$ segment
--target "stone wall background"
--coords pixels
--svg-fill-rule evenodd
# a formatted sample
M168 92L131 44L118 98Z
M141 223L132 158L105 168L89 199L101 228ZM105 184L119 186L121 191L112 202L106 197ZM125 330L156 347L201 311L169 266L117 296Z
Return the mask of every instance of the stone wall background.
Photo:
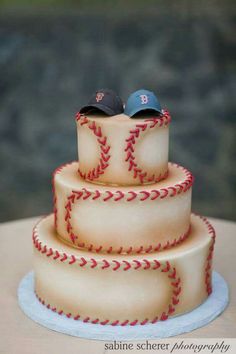
M130 1L89 3L83 2L81 6L27 7L0 7L0 162L1 166L0 181L0 221L4 221L47 213L52 209L51 174L57 166L77 158L77 139L73 115L97 88L108 87L116 89L125 100L132 91L143 87L155 91L163 106L169 107L172 117L170 147L170 160L182 164L192 171L196 178L193 195L193 210L201 214L234 220L236 215L235 122L236 107L234 99L236 63L233 59L235 52L235 14L233 1L206 1L154 1L136 2Z

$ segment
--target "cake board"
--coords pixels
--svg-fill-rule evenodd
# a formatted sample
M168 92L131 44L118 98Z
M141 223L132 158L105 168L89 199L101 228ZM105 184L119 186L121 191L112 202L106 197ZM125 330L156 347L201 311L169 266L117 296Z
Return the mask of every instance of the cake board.
M178 335L189 332L206 325L212 321L224 311L229 301L229 292L227 283L221 275L214 271L212 280L213 286L213 292L204 303L197 308L190 312L170 319L152 324L129 326L117 326L86 323L68 318L63 315L59 315L48 309L38 301L34 292L34 272L29 272L21 281L18 288L18 298L19 304L23 312L30 318L37 323L52 330L76 337L98 340L138 340L164 338Z

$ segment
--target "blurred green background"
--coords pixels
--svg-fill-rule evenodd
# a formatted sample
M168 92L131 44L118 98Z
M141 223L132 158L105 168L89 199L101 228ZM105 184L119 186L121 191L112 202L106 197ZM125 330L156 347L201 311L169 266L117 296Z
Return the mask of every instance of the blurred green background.
M131 92L140 88L152 89L157 95L163 107L167 107L172 116L170 147L170 160L182 164L192 171L196 178L193 193L193 210L205 215L235 220L236 215L235 120L236 107L234 94L236 66L235 57L235 1L229 1L114 1L18 1L0 0L0 161L1 165L0 184L0 221L4 221L47 213L52 209L51 176L54 169L65 162L77 159L77 141L74 114L96 89L107 87L115 89L125 101Z

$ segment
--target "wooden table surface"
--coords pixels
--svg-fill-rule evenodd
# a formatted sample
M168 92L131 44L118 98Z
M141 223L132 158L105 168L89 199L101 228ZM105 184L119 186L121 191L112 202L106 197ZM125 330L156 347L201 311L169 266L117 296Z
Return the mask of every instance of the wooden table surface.
M37 324L24 315L17 303L17 288L22 277L32 269L32 249L31 234L33 226L39 218L29 218L0 224L0 306L1 310L0 321L0 353L3 354L32 354L56 353L77 354L81 353L86 354L95 354L108 353L104 347L104 342L77 338L58 333L43 327ZM197 330L178 337L179 338L218 338L216 337L232 338L236 338L236 257L236 223L217 219L210 219L216 230L217 236L214 259L214 269L222 275L228 283L230 288L230 303L225 312L210 324Z

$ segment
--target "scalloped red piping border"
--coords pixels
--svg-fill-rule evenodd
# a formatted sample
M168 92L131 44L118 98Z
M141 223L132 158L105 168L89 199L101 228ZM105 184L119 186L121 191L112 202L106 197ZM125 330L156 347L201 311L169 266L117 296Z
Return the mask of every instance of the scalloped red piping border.
M135 125L135 129L131 129L129 132L130 134L128 138L126 138L126 145L124 150L125 154L125 161L129 164L128 171L133 171L133 179L139 178L140 184L150 183L154 183L158 182L163 179L165 179L168 175L168 169L164 174L160 174L157 176L154 174L150 177L147 176L147 172L138 166L135 155L134 156L135 146L137 140L140 136L140 134L144 133L147 129L151 129L155 127L159 127L168 126L171 120L170 113L164 109L162 117L155 118L145 119L144 123L139 123Z
M105 169L109 166L109 162L111 155L109 155L110 147L107 143L108 138L103 134L101 127L97 125L95 121L89 121L89 120L85 115L81 114L78 112L75 117L77 122L79 122L80 126L86 126L91 130L92 130L95 136L97 137L97 141L100 147L100 156L98 165L87 173L83 173L79 168L78 171L79 173L82 178L91 181L98 179L100 175L104 174Z
M112 271L121 270L126 271L132 268L136 270L140 268L144 269L159 270L167 275L170 280L170 284L173 288L171 297L171 301L168 305L168 309L159 316L155 316L151 321L147 318L141 321L136 320L126 320L122 322L118 320L112 321L108 319L100 321L98 318L92 319L88 317L82 319L79 314L73 317L71 313L64 313L63 310L58 310L50 304L46 304L44 300L40 296L36 294L39 301L49 309L61 315L64 314L69 318L73 318L75 320L81 320L84 322L97 323L104 325L108 324L113 326L118 325L124 326L129 325L133 326L138 324L143 325L150 323L154 324L159 321L164 321L175 312L175 306L177 306L179 302L179 296L181 292L181 280L177 273L176 268L171 266L170 262L166 261L162 263L156 260L149 262L148 260L144 259L140 261L135 259L131 262L124 260L121 262L114 260L110 262L104 259L102 261L100 265L95 259L91 258L89 262L82 257L78 260L72 255L69 256L64 253L61 253L46 246L48 245L42 245L42 242L38 240L37 225L36 225L33 231L33 243L36 249L41 253L57 261L66 262L70 265L77 263L82 267L86 266L90 263L90 268L95 268L99 266L103 270L111 267Z

